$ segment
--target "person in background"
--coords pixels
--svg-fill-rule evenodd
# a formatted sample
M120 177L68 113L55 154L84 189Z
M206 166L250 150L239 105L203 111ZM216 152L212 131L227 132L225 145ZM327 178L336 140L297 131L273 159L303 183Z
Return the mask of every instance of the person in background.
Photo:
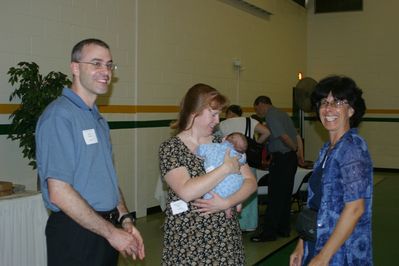
M135 258L143 259L145 255L142 237L134 225L134 221L125 204L122 193L118 186L118 182L112 159L112 153L109 128L106 120L101 116L95 103L98 96L107 92L115 68L109 46L103 41L96 39L85 39L73 46L70 66L73 76L72 88L64 88L61 96L49 105L39 119L36 130L36 152L41 189L46 207L51 210L46 229L48 266L73 265L117 265L118 252ZM120 223L121 229L115 226Z
M207 173L213 170L217 167L223 164L224 160L224 156L227 150L230 149L230 156L235 156L239 158L239 163L242 165L246 163L246 157L245 153L248 144L247 140L243 134L236 132L234 132L225 137L222 143L215 143L201 144L198 148L196 154L204 160L204 166ZM243 182L243 176L240 174L230 174L212 189L213 192L224 198L228 197L234 193L239 190ZM212 197L210 193L206 193L203 198L208 199Z
M237 157L231 157L228 150L226 151L223 164L207 174L202 161L195 153L199 145L214 142L221 142L221 138L215 137L213 133L215 127L219 122L219 114L225 106L227 99L215 89L208 85L199 83L190 88L185 95L181 103L178 119L171 127L176 130L176 135L163 142L160 146L159 153L160 169L161 175L169 186L167 205L165 212L162 265L245 265L245 257L243 249L242 237L235 207L241 203L256 190L256 179L247 164L240 165ZM212 199L201 199L203 195L210 191L227 176L233 173L240 173L245 179L241 187L236 193L225 199L212 192Z
M371 227L373 183L373 167L367 144L363 138L358 135L357 127L361 121L366 109L366 105L362 96L362 91L351 78L343 76L329 76L319 82L311 96L312 104L324 128L328 131L329 139L323 146L320 152L319 157L314 166L314 170L309 182L307 207L317 212L316 221L316 238L314 242L300 239L294 251L290 257L290 266L305 265L372 265L372 236Z
M239 132L245 135L246 125L246 117L242 117L242 110L240 106L236 105L230 105L226 110L226 119L219 123L219 127L220 133L224 136L231 134L233 132ZM254 192L244 203L239 217L240 227L242 231L255 231L258 226L258 201L257 192ZM270 132L267 127L263 125L256 120L250 117L251 125L250 131L259 137L255 140L259 143L264 143L269 136ZM251 168L255 176L255 168Z
M270 130L271 134L268 140L268 150L272 155L271 163L269 166L269 175L268 196L269 200L265 215L263 227L261 233L251 238L252 242L258 242L273 241L277 239L277 236L285 237L289 237L291 228L290 227L291 198L298 161L297 152L298 152L298 141L302 139L297 137L297 132L292 120L286 113L273 106L270 98L266 96L258 96L254 102L254 109L259 117L265 117L266 124ZM303 154L298 154L302 158L299 160L303 161Z

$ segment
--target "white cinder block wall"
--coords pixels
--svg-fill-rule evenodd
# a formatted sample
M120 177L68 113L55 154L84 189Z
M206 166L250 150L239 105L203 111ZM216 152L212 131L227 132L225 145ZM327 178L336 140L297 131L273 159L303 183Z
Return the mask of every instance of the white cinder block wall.
M297 83L296 75L299 70L316 79L331 73L343 73L354 77L364 89L369 109L398 109L398 95L394 76L398 37L395 33L396 17L394 12L399 6L395 1L382 0L377 2L364 0L365 11L360 13L353 12L315 15L290 0L273 0L267 1L273 15L267 18L260 18L236 8L221 0L64 0L60 1L44 0L2 0L0 11L0 106L8 104L10 91L6 71L20 61L34 61L39 64L43 73L53 70L69 73L69 57L72 46L83 38L94 37L101 38L111 45L115 61L119 67L110 93L98 99L100 104L134 106L177 106L186 90L195 83L202 82L212 85L228 96L232 102L250 108L255 97L261 94L269 95L277 107L292 108L292 88ZM159 205L153 195L158 176L158 145L171 134L167 127L146 127L138 128L115 129L111 130L115 162L121 185L130 209L137 211L138 216L145 216L147 208ZM386 123L374 122L363 125L360 132L368 138L377 166L393 168L399 165L394 153L397 149L397 123ZM27 161L23 159L17 144L12 142L3 134L0 138L0 179L24 184L31 189L35 188L37 174L27 166ZM175 118L177 114L165 112L161 108L155 113L104 113L110 122L166 120ZM325 136L320 137L318 123L306 123L306 159L314 160ZM233 59L239 59L243 70L238 72L233 67ZM0 124L9 124L8 114L3 112L0 116ZM390 160L375 158L389 153Z
M308 20L307 59L307 74L317 80L331 74L344 74L352 77L363 90L368 110L366 117L374 119L379 121L364 121L359 128L360 134L365 137L368 142L375 168L399 168L399 124L397 120L399 116L398 66L399 56L398 50L399 44L399 34L396 26L399 22L396 12L399 8L399 2L387 0L376 1L370 0L363 0L363 11L355 12L345 12L313 14L313 0L309 4ZM310 123L305 139L308 139L307 156L316 155L321 143L320 133L319 123ZM397 121L388 121L395 118Z
M11 66L15 66L20 61L34 61L39 65L42 74L46 74L50 71L60 71L70 76L69 65L71 48L80 40L93 37L103 39L111 46L114 60L119 66L111 91L105 96L99 99L99 104L124 105L135 105L137 101L135 84L136 76L136 26L135 22L137 6L137 1L125 0L85 0L81 1L69 0L58 1L46 0L5 0L0 2L0 32L1 36L0 47L0 104L7 104L11 90L6 73ZM133 164L134 138L135 130L114 130L112 134L117 169L121 176L121 186L125 192L129 207L135 210L136 202L136 188L132 185L137 167ZM23 159L17 143L7 139L3 133L0 137L0 172L0 179L26 185L27 189L36 189L36 173L27 164L27 160ZM135 118L130 114L103 114L111 121L131 121ZM3 113L0 117L0 124L9 124L8 115Z
M265 19L254 16L221 1L209 0L172 1L152 0L91 0L77 1L27 0L15 1L2 1L0 15L0 31L2 38L0 46L1 104L7 104L10 92L5 72L19 61L36 61L44 73L53 70L69 73L68 67L70 50L77 41L89 37L102 38L111 45L115 61L119 66L111 92L98 100L100 104L119 105L178 105L185 91L196 82L208 83L226 94L233 102L249 107L258 94L269 94L278 106L289 108L292 104L291 89L296 83L296 72L306 70L306 10L290 0L270 1L273 15ZM161 141L170 136L170 129L158 128L112 129L112 141L114 145L115 161L122 188L130 209L137 211L138 216L144 216L147 208L158 205L153 195L158 176L158 147ZM0 163L1 175L5 179L25 184L31 189L35 187L35 173L26 164L26 160L22 159L16 143L12 143L1 134L0 143L3 158ZM144 121L176 118L176 113L158 113L116 114L103 114L111 121ZM243 68L239 76L233 67L233 59L240 59ZM1 114L1 124L8 124L8 114Z
M138 2L138 84L137 97L140 104L147 105L178 105L186 90L196 83L201 82L210 84L228 96L232 103L237 103L247 107L251 106L255 97L261 94L269 94L277 106L292 107L292 87L296 84L297 72L306 70L306 9L289 0L269 1L274 14L265 20L236 8L222 1L209 0L201 1L183 1L179 0L169 1L147 0ZM140 129L138 135L138 150L147 152L139 155L138 180L139 189L138 198L147 198L147 205L144 203L137 206L139 210L159 204L151 198L158 176L157 153L159 143L170 135L168 129ZM233 67L233 59L240 59L243 69L239 74ZM150 120L148 115L138 114L138 120ZM167 114L159 114L159 117L165 118ZM172 119L177 116L171 114Z

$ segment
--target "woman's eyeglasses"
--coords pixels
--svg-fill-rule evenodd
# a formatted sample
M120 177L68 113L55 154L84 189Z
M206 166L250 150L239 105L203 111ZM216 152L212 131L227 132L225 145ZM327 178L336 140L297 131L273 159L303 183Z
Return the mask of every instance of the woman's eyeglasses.
M330 102L325 98L319 102L319 107L322 108L327 108L329 106L333 108L340 108L347 104L348 104L347 100L343 100L335 99L334 100Z

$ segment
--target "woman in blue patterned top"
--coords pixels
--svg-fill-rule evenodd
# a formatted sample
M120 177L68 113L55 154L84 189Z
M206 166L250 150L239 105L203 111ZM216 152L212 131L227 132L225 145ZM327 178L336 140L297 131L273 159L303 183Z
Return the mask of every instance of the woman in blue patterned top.
M339 76L330 76L320 81L311 96L312 103L319 119L329 134L329 140L322 148L316 161L309 185L307 207L317 211L316 236L316 241L304 240L300 238L296 247L290 258L290 265L372 265L372 249L371 230L373 175L372 163L365 140L357 134L357 128L366 109L362 93L353 80L347 77Z

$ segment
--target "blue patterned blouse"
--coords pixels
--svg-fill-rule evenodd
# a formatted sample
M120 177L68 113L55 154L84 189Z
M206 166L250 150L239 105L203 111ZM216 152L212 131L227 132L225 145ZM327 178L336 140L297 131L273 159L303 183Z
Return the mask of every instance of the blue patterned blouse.
M364 199L365 205L365 211L359 220L350 236L331 259L330 265L373 265L372 254L371 218L372 214L373 174L373 170L372 163L367 144L364 139L357 134L357 129L351 129L345 133L330 152L325 162L322 177L321 194L321 202L317 220L317 237L315 249L315 254L319 253L331 235L347 202ZM319 157L315 165L315 168L319 167L329 147L329 143L325 143L319 154ZM308 196L308 205L315 192L309 187ZM308 255L308 243L305 242L305 259Z

